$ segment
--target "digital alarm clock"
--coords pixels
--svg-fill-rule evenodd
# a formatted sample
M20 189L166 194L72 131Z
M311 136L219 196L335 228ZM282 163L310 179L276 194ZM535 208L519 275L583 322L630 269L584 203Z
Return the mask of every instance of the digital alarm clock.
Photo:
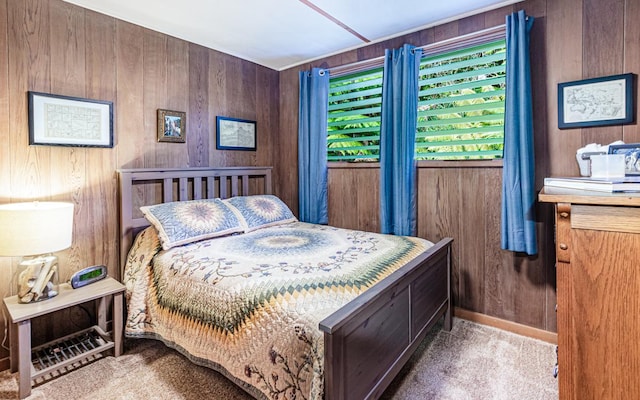
M74 273L70 280L70 284L74 289L77 288L82 287L105 278L107 274L106 266L102 265L93 265L95 266L90 266Z

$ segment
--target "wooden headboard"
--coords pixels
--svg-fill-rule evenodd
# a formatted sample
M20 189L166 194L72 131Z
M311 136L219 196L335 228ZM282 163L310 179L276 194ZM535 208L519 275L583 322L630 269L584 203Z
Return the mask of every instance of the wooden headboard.
M184 201L197 199L226 198L240 195L263 194L272 194L271 167L231 167L213 168L205 167L203 168L158 168L124 169L118 170L119 183L120 217L120 240L119 244L120 262L118 280L122 279L126 258L136 233L149 225L148 221L144 218L139 210L140 206L157 204L175 201Z

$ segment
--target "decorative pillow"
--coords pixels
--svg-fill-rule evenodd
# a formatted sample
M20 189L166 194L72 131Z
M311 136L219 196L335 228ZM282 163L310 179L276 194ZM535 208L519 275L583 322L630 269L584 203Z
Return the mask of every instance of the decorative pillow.
M297 221L297 219L283 201L274 195L256 195L252 196L240 196L223 200L234 209L239 217L244 220L245 228L245 232L250 232L257 229Z
M215 199L197 200L165 203L151 206L139 207L145 217L157 230L164 250L185 244L197 241L244 231L243 226L233 210L228 207L221 199Z

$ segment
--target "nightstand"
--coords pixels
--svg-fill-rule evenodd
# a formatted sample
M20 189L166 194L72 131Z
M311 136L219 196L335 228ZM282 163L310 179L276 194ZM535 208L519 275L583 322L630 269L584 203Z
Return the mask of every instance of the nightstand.
M10 364L11 372L19 371L19 398L23 399L31 394L31 381L71 364L111 349L116 358L122 353L123 315L123 295L126 288L112 277L107 278L74 290L68 283L59 284L59 293L56 297L41 302L26 304L19 303L17 296L4 298L4 304L10 318L9 338L10 342ZM31 319L96 299L96 307L97 325L90 328L31 349ZM111 334L107 333L107 307L106 300L112 295L113 327Z

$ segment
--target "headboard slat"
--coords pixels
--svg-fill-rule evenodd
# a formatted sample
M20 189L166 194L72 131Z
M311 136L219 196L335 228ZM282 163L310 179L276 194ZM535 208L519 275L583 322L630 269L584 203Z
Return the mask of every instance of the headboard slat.
M179 190L178 188L179 198L178 196L179 201L186 201L189 199L188 194L188 179L184 177L178 180Z
M272 194L272 183L271 174L267 174L269 175L265 175L265 179L264 186L265 194Z
M219 181L219 188L218 197L221 198L226 198L228 197L227 192L227 185L228 177L223 175L221 175Z
M163 190L163 198L162 202L164 202L164 203L173 201L173 188L172 181L174 181L170 178L166 178L164 179Z
M189 195L189 182L193 185L193 199L208 198L227 198L230 192L232 196L243 195L250 195L250 189L257 190L259 194L272 194L272 188L271 167L230 167L214 168L205 167L201 168L156 168L124 169L118 170L120 189L120 240L119 244L120 262L117 279L121 279L128 252L134 240L134 235L150 224L137 210L142 206L175 201L174 181L177 183L177 198L182 201L191 199ZM203 179L206 179L206 192L202 187ZM252 179L256 181L257 185L249 184ZM159 183L161 187L159 192L157 187ZM158 196L162 198L145 198ZM216 182L219 186L216 192ZM141 201L146 204L136 204ZM147 188L151 190L141 190Z
M215 195L215 178L213 177L207 177L207 191L206 198L213 198Z
M244 195L248 193L249 193L249 178L247 175L243 175L242 178L242 194Z
M231 177L231 196L234 197L239 195L238 190L238 176L234 175L232 176Z
M193 182L193 199L196 200L202 199L202 178L200 177L194 177Z

